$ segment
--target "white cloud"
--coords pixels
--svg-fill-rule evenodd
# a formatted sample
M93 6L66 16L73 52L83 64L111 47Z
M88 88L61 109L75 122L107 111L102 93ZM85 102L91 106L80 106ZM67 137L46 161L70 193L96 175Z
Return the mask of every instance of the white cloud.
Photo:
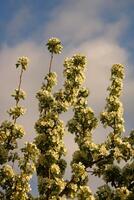
M106 19L102 17L103 11L105 14L105 11L110 10L111 13L110 3L113 9L115 9L117 3L113 1L108 3L105 3L108 1L104 0L100 1L96 0L93 1L89 0L75 0L73 1L66 1L63 5L59 5L57 9L52 12L52 17L46 28L45 26L45 36L49 37L50 35L54 35L59 37L63 39L65 42L72 43L73 45L78 43L79 44L84 41L88 40L92 40L93 38L97 38L101 36L107 36L109 35L110 40L115 38L119 35L120 35L122 31L124 31L128 23L127 17L125 16L117 18L117 20L111 21Z
M49 36L51 33L51 35L55 35L62 38L66 41L75 43L84 39L84 40L91 37L94 34L101 32L104 26L104 22L102 21L96 16L99 10L99 4L98 7L95 7L94 3L90 1L83 1L86 2L80 1L69 1L69 3L67 2L61 7L60 5L59 7L52 15L52 20L45 29L45 35Z
M108 40L110 39L99 38L99 39L88 43L83 44L80 49L83 52L87 55L89 62L88 66L87 73L86 72L87 78L86 85L90 88L91 92L91 94L92 104L98 109L95 111L103 109L102 108L102 106L106 96L106 89L110 83L109 81L110 77L110 70L113 64L118 63L126 64L128 59L127 52L122 48L115 42L112 42Z

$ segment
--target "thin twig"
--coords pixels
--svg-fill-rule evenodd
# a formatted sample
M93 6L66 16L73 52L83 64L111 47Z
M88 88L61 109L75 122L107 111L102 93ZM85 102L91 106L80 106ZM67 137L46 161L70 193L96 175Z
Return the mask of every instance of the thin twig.
M18 96L20 92L20 89L22 81L23 68L21 68L21 71L19 79L18 92ZM19 97L16 101L16 106L18 106L19 101ZM14 125L16 122L17 118L14 119Z
M53 53L51 53L51 56L49 68L49 74L51 71L52 64L53 58Z
M93 174L94 172L95 171L89 170L85 170L88 172Z

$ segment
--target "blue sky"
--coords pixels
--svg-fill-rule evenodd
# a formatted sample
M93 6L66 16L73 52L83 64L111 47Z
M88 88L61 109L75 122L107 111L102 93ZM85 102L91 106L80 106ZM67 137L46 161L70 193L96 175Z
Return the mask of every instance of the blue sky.
M33 128L34 124L38 117L38 102L34 98L37 91L39 89L44 76L48 70L47 66L50 58L48 53L45 49L45 44L48 38L53 36L59 37L61 39L64 46L64 50L62 54L54 59L53 70L57 72L58 76L59 84L56 88L59 88L63 81L62 76L62 65L64 57L73 55L75 53L82 53L86 55L88 59L88 65L86 73L87 81L86 79L85 85L90 89L91 93L89 100L90 106L94 109L97 116L103 109L105 105L105 99L107 94L106 89L109 83L111 64L118 63L125 64L126 76L124 83L124 89L122 97L125 111L124 116L126 120L126 134L129 134L130 130L134 127L134 107L133 103L134 73L134 60L133 56L134 52L134 41L133 37L134 33L134 11L134 0L59 0L1 0L0 15L0 92L0 101L1 105L0 110L0 120L7 119L6 110L14 103L9 96L16 86L17 82L18 73L15 69L14 65L18 57L24 55L29 57L30 61L30 66L24 77L23 86L28 95L27 99L24 104L28 110L24 118L19 121L25 126L27 134L20 143L21 144L27 140L31 141L35 135L35 132ZM100 125L95 134L95 141L104 140L106 131ZM67 159L70 160L72 153L76 147L69 135L65 140L67 146L72 144L72 147L69 152ZM70 173L69 168L65 174L68 177ZM70 115L69 113L62 117L65 119ZM91 187L95 187L98 182L96 181ZM35 185L35 180L32 180L32 185Z
M41 29L42 26L45 26L49 19L49 14L54 7L59 3L60 3L60 0L46 1L40 1L34 0L36 1L28 0L29 1L25 0L24 1L18 0L10 0L6 1L2 0L1 5L0 13L0 17L1 35L0 40L2 43L5 42L9 44L13 44L30 38L31 36L34 37L34 33L36 35ZM16 24L17 32L15 33L16 37L17 38L13 38L8 27L9 27L16 18L16 21L18 17L18 22L20 19L21 24Z
M67 1L63 0L50 0L52 1L46 0L22 0L24 1L18 0L1 0L0 17L0 24L1 32L0 39L1 43L7 43L8 45L12 44L12 45L24 40L33 38L38 41L39 39L40 41L44 40L43 33L44 28L49 22L53 20L57 15L53 16L53 11L57 10L62 11L62 6L66 12L68 9L68 5L72 6L74 10L74 16L77 6L75 8L75 4L79 4L80 1L72 0ZM100 4L99 1L95 1L96 7L98 2L100 9L97 9L98 15L104 23L111 23L116 21L122 18L127 18L129 24L128 25L127 30L123 32L120 41L125 46L133 51L133 46L131 45L131 41L133 37L134 31L134 26L133 22L134 12L133 13L134 6L134 2L131 0L120 0L117 2L114 0L110 0L107 2L102 0ZM85 1L85 0L81 3L86 6L86 5L90 7L90 4L93 4L93 1ZM14 30L15 39L10 32L10 28ZM80 11L84 13L84 5ZM16 25L16 28L14 27L11 28L11 24L12 25ZM63 6L67 4L67 8ZM90 13L90 8L89 11Z
M77 5L82 3L84 5L78 10L80 15L81 16L85 15L85 17L90 18L90 4L94 11L97 12L97 16L104 24L104 30L99 30L89 36L91 39L96 37L104 33L105 29L105 24L112 24L117 21L124 19L124 26L127 26L122 32L118 38L118 42L122 47L126 48L129 52L130 63L133 62L134 44L133 46L134 25L133 21L134 15L133 8L134 10L134 2L131 0L120 0L117 2L114 0L110 0L107 2L104 0L100 1L100 4L98 0L93 1L89 1L85 0L82 2L81 0L75 1L77 0L71 0L67 1L63 0L33 0L35 1L29 0L22 0L24 1L18 0L1 0L0 17L0 28L1 32L0 37L0 47L5 44L12 46L20 43L27 40L33 40L34 42L41 43L49 37L53 35L60 37L65 44L69 42L73 45L80 44L82 40L88 40L88 29L85 33L85 37L81 39L75 41L73 37L66 41L66 36L60 33L60 27L55 27L58 31L52 30L51 32L47 31L47 26L53 22L57 16L60 16L59 12L69 12L73 7L74 17L77 10ZM80 23L77 18L74 18L74 28L76 22L76 30L80 26L85 24L81 19ZM66 28L64 24L65 32L67 28L70 29L72 28L71 23L69 23ZM84 14L85 7L88 8L89 6L89 13L87 8ZM69 18L70 22L73 19ZM94 16L93 12L91 15ZM74 30L75 33L75 27Z

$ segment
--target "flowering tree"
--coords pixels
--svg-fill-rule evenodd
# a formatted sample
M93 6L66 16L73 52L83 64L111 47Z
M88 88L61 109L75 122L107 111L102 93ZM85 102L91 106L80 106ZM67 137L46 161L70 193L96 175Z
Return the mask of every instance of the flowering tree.
M88 105L87 100L89 96L89 90L83 86L84 79L84 72L86 65L86 60L85 56L79 54L75 55L70 58L66 58L64 62L64 70L63 74L65 79L63 87L56 92L53 89L57 82L57 77L56 73L52 71L52 62L55 54L61 53L63 47L60 40L56 38L52 38L48 40L47 46L51 55L49 69L49 73L45 76L41 87L36 96L39 102L39 117L35 124L35 128L37 135L33 143L26 143L25 147L21 149L21 154L17 152L17 140L23 137L24 131L22 127L16 123L17 118L24 114L24 110L19 104L20 100L25 98L25 93L21 88L22 76L28 65L28 60L25 56L18 60L16 67L21 69L19 83L18 87L12 95L16 102L15 107L11 108L8 112L12 120L1 122L0 131L0 199L25 200L25 199L48 200L79 199L77 200L130 200L134 199L134 163L133 159L134 153L134 131L131 131L128 137L123 136L124 129L123 108L120 98L122 90L124 75L124 67L120 64L113 64L111 71L111 84L108 88L109 94L106 100L106 106L104 110L100 115L100 119L96 118L93 110ZM60 119L60 115L68 110L71 107L74 114L71 120L69 119L66 126L69 132L75 136L75 141L78 145L78 150L74 152L71 163L72 173L70 180L64 180L64 174L67 164L64 158L66 151L65 145L63 141L65 132L65 123ZM98 145L93 141L92 134L97 126L99 121L106 127L110 127L111 132L108 135L106 141ZM38 177L38 187L39 197L34 197L29 193L30 189L29 181L35 169ZM104 181L104 185L98 188L95 194L90 190L90 175L96 176ZM17 173L13 164L18 165L19 172Z

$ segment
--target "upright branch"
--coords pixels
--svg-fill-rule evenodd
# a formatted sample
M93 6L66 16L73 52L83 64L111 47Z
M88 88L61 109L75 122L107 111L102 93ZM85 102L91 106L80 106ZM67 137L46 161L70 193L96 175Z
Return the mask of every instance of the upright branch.
M51 53L50 63L49 68L49 74L51 71L53 58L53 53Z
M101 119L100 117L102 124L103 122L104 127L110 126L113 130L114 135L116 135L120 136L122 132L126 131L125 130L124 127L123 110L123 106L120 100L120 96L122 92L123 84L122 82L124 78L124 69L123 65L119 64L116 64L112 66L111 73L111 82L112 82L110 87L108 87L109 95L106 99L107 103L105 109L106 110L101 113Z
M17 69L20 65L21 69L20 75L19 78L19 82L17 90L16 88L13 94L12 95L14 98L16 102L16 103L15 107L10 109L8 112L14 122L15 125L17 118L24 114L25 113L25 109L21 106L19 106L19 102L22 98L24 100L26 95L24 91L21 88L22 78L23 72L27 69L28 65L28 58L26 57L20 57L18 60L17 65L16 63L16 67Z
M122 134L125 130L124 125L123 110L123 106L121 100L120 102L120 97L122 92L124 75L124 69L123 65L119 64L115 64L112 66L111 73L111 86L108 87L109 95L106 99L106 105L105 110L101 113L100 118L101 121L104 126L104 127L108 127L112 128L112 130L110 134L108 136L107 142L107 146L110 150L110 152L111 156L119 161L122 159L126 160L129 159L131 153L131 146L127 143L129 142L125 142L122 136Z
M31 143L27 143L24 148L21 149L22 154L24 154L23 158L18 154L17 143L17 139L22 138L25 132L22 126L16 123L17 118L24 114L24 108L19 105L19 103L21 99L25 99L25 93L21 88L22 79L23 71L27 70L28 62L28 58L26 57L20 57L16 65L16 68L21 67L21 71L20 74L18 87L14 92L12 95L16 101L15 106L16 107L10 108L8 112L12 119L11 121L5 121L1 124L0 129L0 133L2 136L0 139L0 159L2 166L0 169L0 190L2 187L2 191L0 191L3 196L2 195L2 200L6 199L13 200L21 199L22 200L27 200L28 198L28 194L30 190L30 184L29 182L32 175L35 170L35 165L36 159L39 153L37 147L36 149L36 145ZM18 166L20 170L20 173L16 173L13 168L14 162L18 160ZM9 163L13 163L12 167ZM5 153L2 155L3 151ZM16 150L17 148L17 151L13 151Z
M122 168L118 165L116 164L115 166L115 161L119 163L120 163L121 160L127 161L131 159L134 152L134 150L128 138L123 137L121 133L125 131L124 127L123 110L123 106L120 100L121 93L122 93L124 74L124 69L123 65L119 64L115 64L112 66L111 73L111 86L108 87L109 95L106 99L107 103L106 104L105 110L101 113L100 118L101 121L104 126L104 127L108 127L113 128L111 132L108 136L106 141L105 144L108 150L108 156L107 156L100 161L102 162L97 163L96 168L96 174L101 175L106 184L98 188L98 190L96 194L96 198L97 200L101 200L102 195L104 199L113 199L111 200L120 199L131 199L132 192L134 188L129 189L132 182L132 176L130 179L130 185L126 178L124 181L125 176L124 175L124 171L127 175L127 165ZM109 187L108 183L110 183L112 187ZM130 177L129 172L128 173L128 177Z
M0 127L0 134L1 132L0 143L2 149L3 149L0 153L1 162L0 163L3 164L9 159L10 161L10 158L8 158L9 151L14 150L16 147L17 149L17 141L15 141L19 138L22 138L25 132L22 126L17 124L16 123L17 118L24 114L24 108L18 105L20 100L23 99L24 101L26 94L25 96L25 92L20 88L21 86L23 70L27 70L26 69L28 65L28 59L25 57L21 57L22 58L19 58L17 63L16 66L17 69L20 65L21 67L21 71L20 75L18 88L16 89L12 95L14 98L16 102L14 107L9 109L8 113L11 117L12 119L11 121L7 121L7 120L3 122L2 123ZM12 158L13 160L16 158Z
M57 103L53 94L52 95L52 90L57 81L56 73L51 72L51 68L52 64L53 54L60 54L62 47L60 40L56 38L52 38L48 40L47 45L51 55L49 70L49 74L45 77L45 81L42 85L41 89L37 93L37 97L39 101L39 106L40 116L38 120L35 124L35 128L38 135L35 139L36 144L41 153L39 157L38 162L36 166L38 179L38 186L40 197L40 199L48 200L54 198L58 199L59 193L64 189L65 185L63 178L64 170L65 172L66 163L61 157L65 155L66 151L63 140L64 133L64 129L63 122L59 118L59 113L57 107Z
M79 149L73 153L73 159L71 163L72 171L72 177L67 186L66 185L66 190L65 192L67 196L68 197L72 198L76 198L80 200L84 200L89 199L89 200L94 199L94 197L88 185L87 186L88 178L87 168L92 166L92 163L96 155L98 149L96 144L93 143L92 136L92 131L96 128L97 124L97 119L95 118L93 110L87 105L87 98L89 94L89 92L86 88L82 87L80 87L77 97L76 101L73 106L74 115L72 119L68 121L68 131L75 135L75 141L78 145ZM76 65L76 72L79 66L80 69L80 65L79 64L77 67Z
M23 69L22 67L21 70L19 79L18 92L18 96L20 93L21 85L22 81ZM16 99L16 106L18 105L20 98L19 100L19 95L17 99L17 95L15 101ZM24 99L24 98L23 97L23 99Z
M37 168L38 183L40 198L46 199L50 199L54 198L59 199L64 195L64 190L67 182L63 180L63 176L66 166L66 162L61 158L65 153L65 148L63 140L63 137L65 133L64 126L63 122L59 118L59 114L60 114L68 110L68 108L74 104L80 87L84 79L83 73L85 62L85 57L80 55L75 55L71 58L65 59L64 64L64 72L65 80L64 87L57 92L52 95L52 88L56 83L56 74L53 72L49 73L45 78L47 82L42 84L41 90L37 93L37 97L39 101L39 106L40 116L39 120L35 124L35 128L38 135L35 140L36 143L41 152L41 154L38 161Z
M61 41L57 38L52 38L50 39L49 39L46 45L48 49L51 54L50 62L49 69L49 74L51 71L53 58L54 54L60 54L62 50L63 46L61 45Z

